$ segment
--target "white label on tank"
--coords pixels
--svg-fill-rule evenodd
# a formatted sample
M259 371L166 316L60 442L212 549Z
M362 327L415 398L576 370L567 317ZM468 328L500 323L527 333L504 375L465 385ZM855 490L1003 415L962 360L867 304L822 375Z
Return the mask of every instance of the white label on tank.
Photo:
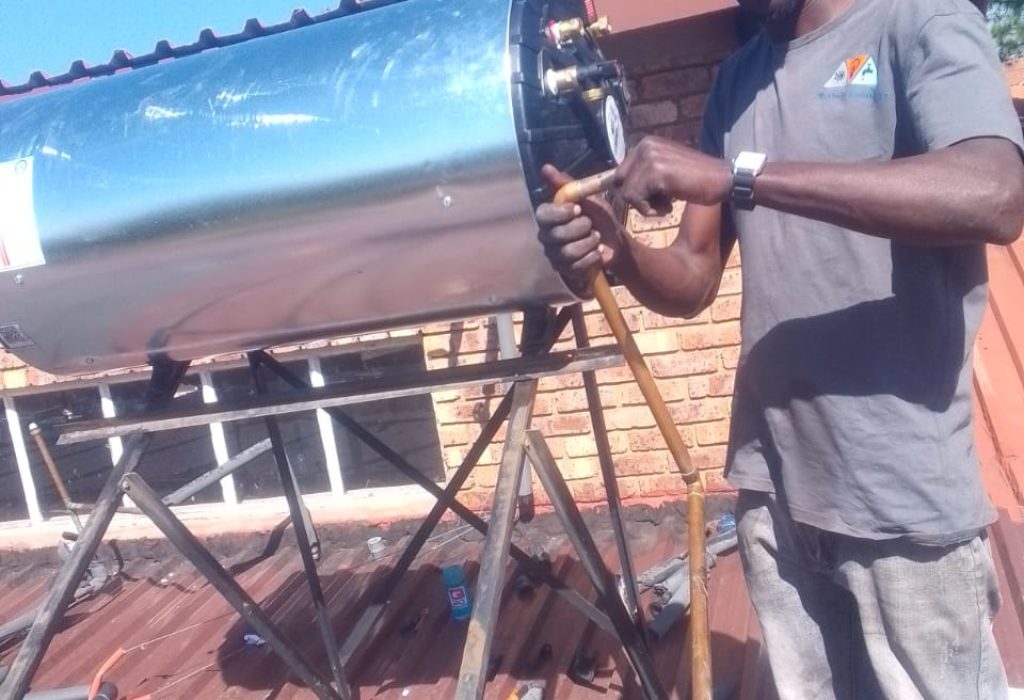
M28 157L0 163L0 271L43 265L45 260L41 247L33 199L33 157Z

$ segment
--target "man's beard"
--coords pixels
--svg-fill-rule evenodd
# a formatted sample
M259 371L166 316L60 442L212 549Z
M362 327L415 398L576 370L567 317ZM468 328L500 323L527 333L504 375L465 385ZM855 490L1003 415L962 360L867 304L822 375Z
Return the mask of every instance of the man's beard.
M787 0L781 6L770 10L766 20L771 23L776 23L794 19L801 9L805 0Z

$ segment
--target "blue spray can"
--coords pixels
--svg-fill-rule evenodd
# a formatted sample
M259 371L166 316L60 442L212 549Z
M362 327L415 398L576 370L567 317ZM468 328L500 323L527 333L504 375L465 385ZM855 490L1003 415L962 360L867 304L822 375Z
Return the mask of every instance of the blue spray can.
M443 579L447 592L452 618L456 620L465 620L471 618L472 600L470 591L466 583L461 565L451 565L445 567L442 572Z

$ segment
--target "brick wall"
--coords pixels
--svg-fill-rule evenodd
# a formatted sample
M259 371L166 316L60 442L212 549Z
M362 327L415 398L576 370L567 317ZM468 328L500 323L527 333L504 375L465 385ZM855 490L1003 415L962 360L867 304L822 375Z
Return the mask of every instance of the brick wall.
M711 308L693 320L668 319L641 308L623 288L615 291L620 303L699 468L705 470L711 490L725 489L720 477L724 465L734 373L739 353L740 274L738 257L733 259L726 271L719 297ZM647 133L691 143L697 136L705 98L718 63L735 45L735 20L730 12L609 38L607 50L626 65L633 102L631 121L633 143ZM622 491L626 499L654 499L677 496L685 491L653 420L627 368L599 372L600 389ZM538 395L535 426L544 432L576 499L582 503L597 503L605 498L580 376L543 380ZM449 474L459 465L473 440L501 397L501 386L437 393L434 398L440 440ZM479 320L421 328L428 367L433 368L497 358L497 333L492 320ZM464 501L481 510L489 508L501 447L495 444L485 454L463 493ZM630 215L629 228L648 245L664 246L673 240L683 205L667 218L646 220ZM0 353L0 383L7 391L52 383L55 379L24 366L12 356ZM586 307L587 326L595 344L615 342L595 303Z

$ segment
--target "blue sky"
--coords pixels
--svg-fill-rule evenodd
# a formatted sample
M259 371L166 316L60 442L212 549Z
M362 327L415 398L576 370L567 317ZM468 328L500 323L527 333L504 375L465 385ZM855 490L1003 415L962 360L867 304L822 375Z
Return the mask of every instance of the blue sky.
M114 50L120 48L136 55L150 52L157 40L165 38L175 44L192 43L202 28L210 27L220 34L238 32L247 18L256 16L267 25L287 20L294 8L304 6L312 15L337 7L336 0L272 0L0 0L0 78L9 83L23 83L32 70L38 69L51 74L64 73L72 61L80 58L91 64L106 62Z

